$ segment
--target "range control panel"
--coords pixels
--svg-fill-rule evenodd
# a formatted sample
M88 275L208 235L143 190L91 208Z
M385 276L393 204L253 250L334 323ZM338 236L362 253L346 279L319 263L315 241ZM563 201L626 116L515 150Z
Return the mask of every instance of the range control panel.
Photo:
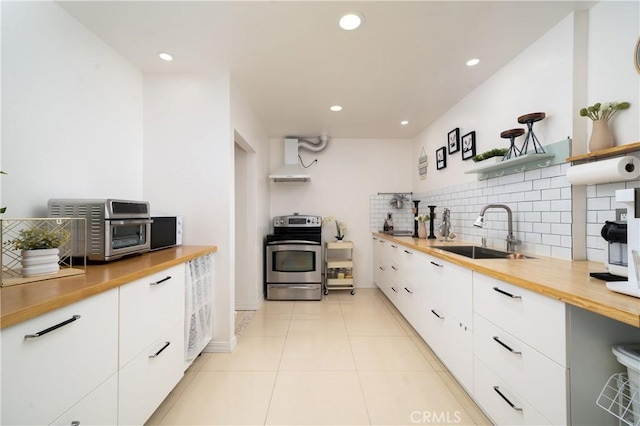
M273 224L274 228L277 227L317 227L321 226L322 222L322 218L318 216L300 215L294 213L294 215L280 216L273 218Z

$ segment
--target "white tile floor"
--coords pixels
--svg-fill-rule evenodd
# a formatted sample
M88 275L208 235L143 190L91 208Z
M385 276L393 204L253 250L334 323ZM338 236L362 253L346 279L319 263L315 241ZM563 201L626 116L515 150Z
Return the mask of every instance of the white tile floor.
M236 350L231 354L204 353L189 369L182 380L149 420L146 425L417 425L432 424L489 425L489 421L382 293L376 289L359 289L354 297L347 292L332 292L320 302L265 302L241 335Z

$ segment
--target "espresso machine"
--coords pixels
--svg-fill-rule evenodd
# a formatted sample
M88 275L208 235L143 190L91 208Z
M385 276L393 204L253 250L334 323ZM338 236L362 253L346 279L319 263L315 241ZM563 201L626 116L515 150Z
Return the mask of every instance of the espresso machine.
M616 202L621 203L626 205L627 213L627 222L626 227L627 233L626 244L626 254L627 266L626 271L627 281L607 282L606 285L610 290L640 298L640 188L616 190ZM624 257L622 254L617 255L613 254L620 264ZM621 248L622 244L613 247ZM612 233L619 233L619 230Z
M609 274L619 277L628 277L628 259L627 221L606 221L601 230L601 235L607 243L605 251L605 266ZM624 282L624 279L619 280Z

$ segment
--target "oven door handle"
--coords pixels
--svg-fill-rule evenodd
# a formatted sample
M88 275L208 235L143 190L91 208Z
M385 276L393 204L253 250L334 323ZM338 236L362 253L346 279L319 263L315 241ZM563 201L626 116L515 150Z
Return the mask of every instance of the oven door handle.
M320 243L312 241L300 240L283 240L281 241L276 241L268 242L267 245L279 245L288 244L307 245L320 245Z
M149 219L145 220L110 220L110 224L113 225L145 225L153 223L153 220Z

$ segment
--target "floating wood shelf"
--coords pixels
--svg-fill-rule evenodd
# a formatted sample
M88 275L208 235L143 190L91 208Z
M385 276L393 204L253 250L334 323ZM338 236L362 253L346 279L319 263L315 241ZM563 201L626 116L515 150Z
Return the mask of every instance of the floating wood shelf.
M566 161L570 162L574 162L594 160L600 158L613 157L611 156L621 155L636 151L640 151L640 142L636 142L628 144L614 147L606 149L585 154L578 155L566 158Z

